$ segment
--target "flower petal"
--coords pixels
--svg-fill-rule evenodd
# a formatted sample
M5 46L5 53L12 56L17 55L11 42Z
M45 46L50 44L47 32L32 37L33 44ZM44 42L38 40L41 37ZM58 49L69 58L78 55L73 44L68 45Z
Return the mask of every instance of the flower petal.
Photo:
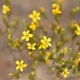
M18 60L15 62L18 66L20 64Z
M21 60L21 64L25 63L23 62L25 61Z
M17 66L16 69L17 71L19 68L19 66Z
M20 67L20 71L23 72L23 67Z
M27 64L23 64L23 67L27 67Z

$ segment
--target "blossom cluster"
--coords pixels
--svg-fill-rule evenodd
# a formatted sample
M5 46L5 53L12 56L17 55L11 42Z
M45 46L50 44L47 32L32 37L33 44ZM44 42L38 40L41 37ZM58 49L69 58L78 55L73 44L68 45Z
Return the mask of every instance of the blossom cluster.
M44 27L41 21L43 18L47 20L48 20L47 13L46 15L45 8L41 6L39 9L40 10L33 10L28 16L29 19L31 20L30 23L26 23L28 22L24 19L23 21L22 19L23 25L24 30L23 30L21 35L20 38L13 39L13 36L12 29L17 29L18 25L19 27L19 22L18 18L14 18L14 20L12 22L8 20L13 15L12 10L10 3L10 0L4 0L6 1L4 5L2 7L3 21L5 25L7 30L6 29L7 34L8 44L13 50L18 50L22 51L26 50L28 57L30 57L33 62L34 63L30 66L32 69L32 71L30 71L29 78L29 80L35 80L35 71L39 63L42 62L45 64L49 65L49 63L54 62L56 63L50 67L49 68L51 71L56 72L56 78L58 78L59 79L62 75L65 79L66 78L68 77L70 73L75 73L80 71L80 40L74 43L76 44L78 48L77 51L74 50L73 45L74 44L73 42L78 38L80 39L80 25L77 21L73 20L72 20L66 30L60 23L59 23L61 15L63 14L62 9L62 4L64 0L52 0L52 12L51 12L54 18L53 22L48 24L46 29L45 25ZM15 60L16 68L15 66L15 71L11 73L9 73L9 77L10 76L15 79L19 80L20 76L21 78L22 71L23 73L25 69L28 69L28 64L24 59L18 60L19 59ZM79 11L80 11L80 7L79 6L77 7L72 9L71 13L70 14L71 17L76 13ZM65 44L69 44L70 42L72 43L70 48ZM69 55L67 59L66 60L65 56L66 58L69 53ZM70 71L71 69L72 71L72 72Z

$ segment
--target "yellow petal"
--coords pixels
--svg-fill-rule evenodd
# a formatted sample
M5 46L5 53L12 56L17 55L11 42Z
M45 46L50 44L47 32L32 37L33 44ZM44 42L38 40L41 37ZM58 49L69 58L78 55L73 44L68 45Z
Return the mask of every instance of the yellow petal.
M21 64L25 63L23 62L25 61L21 60Z
M29 41L29 37L26 37L26 41Z
M35 43L32 45L35 46L37 44Z
M67 78L67 74L64 74L64 78Z
M2 14L6 14L6 11L5 10L1 11L4 13Z
M29 18L33 18L33 15L31 14L30 13Z
M23 35L26 35L26 31L23 31Z
M37 48L33 47L32 46L32 50L35 50Z
M18 65L21 63L17 60L15 63Z
M27 64L23 64L23 67L27 67Z
M23 72L23 67L20 67L20 71Z
M22 35L21 40L24 40L25 38L25 36L23 36Z
M19 68L19 66L17 66L16 69L17 71Z
M29 37L33 37L33 34L29 34Z
M33 18L33 21L36 22L38 20L35 18Z
M51 41L51 38L48 38L48 41Z
M37 13L34 9L33 11L33 15L36 15Z
M46 40L48 38L45 36L43 36L43 39Z
M29 43L27 43L27 46L31 46L31 44Z

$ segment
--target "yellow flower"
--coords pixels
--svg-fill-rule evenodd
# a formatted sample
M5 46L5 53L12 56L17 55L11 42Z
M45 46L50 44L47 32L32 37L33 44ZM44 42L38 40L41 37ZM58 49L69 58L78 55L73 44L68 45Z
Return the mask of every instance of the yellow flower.
M76 21L72 21L71 26L72 31L77 35L79 36L80 34L80 26Z
M47 38L46 36L43 36L42 40L41 38L41 43L45 44L46 47L51 46L52 46L50 42L51 42L51 38Z
M30 29L35 30L37 26L34 22L31 22Z
M50 42L51 42L51 38L47 38L46 36L43 36L42 40L41 38L41 43L39 47L40 50L41 48L46 49L49 45L51 47L52 46Z
M20 70L22 73L23 69L23 68L27 67L27 65L26 63L25 65L23 60L19 61L17 60L15 63L17 64L16 69L16 70Z
M56 15L63 13L61 12L60 7L58 4L52 4L52 9L53 7L52 12L55 16Z
M35 10L33 10L32 14L29 15L29 19L30 18L34 21L32 22L36 22L42 19L40 17L40 12L38 12Z
M22 40L26 39L24 40L29 41L29 38L33 37L33 34L30 34L30 30L26 31L23 31L23 37L22 35L21 40Z
M35 48L36 44L37 43L30 44L32 43L27 43L27 48L33 50L37 49Z
M5 5L3 5L2 8L2 13L5 14L10 11L10 10L9 6Z
M79 36L80 34L80 26L78 26L75 32L75 34Z
M63 74L64 78L67 78L67 76L69 73L68 69L66 68L65 68L62 73L62 76Z

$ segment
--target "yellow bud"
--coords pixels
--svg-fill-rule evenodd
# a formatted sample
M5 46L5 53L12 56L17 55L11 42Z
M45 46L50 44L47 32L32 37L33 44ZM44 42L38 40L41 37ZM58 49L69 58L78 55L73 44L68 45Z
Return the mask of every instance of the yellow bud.
M35 74L33 70L31 73L31 75L34 75Z

